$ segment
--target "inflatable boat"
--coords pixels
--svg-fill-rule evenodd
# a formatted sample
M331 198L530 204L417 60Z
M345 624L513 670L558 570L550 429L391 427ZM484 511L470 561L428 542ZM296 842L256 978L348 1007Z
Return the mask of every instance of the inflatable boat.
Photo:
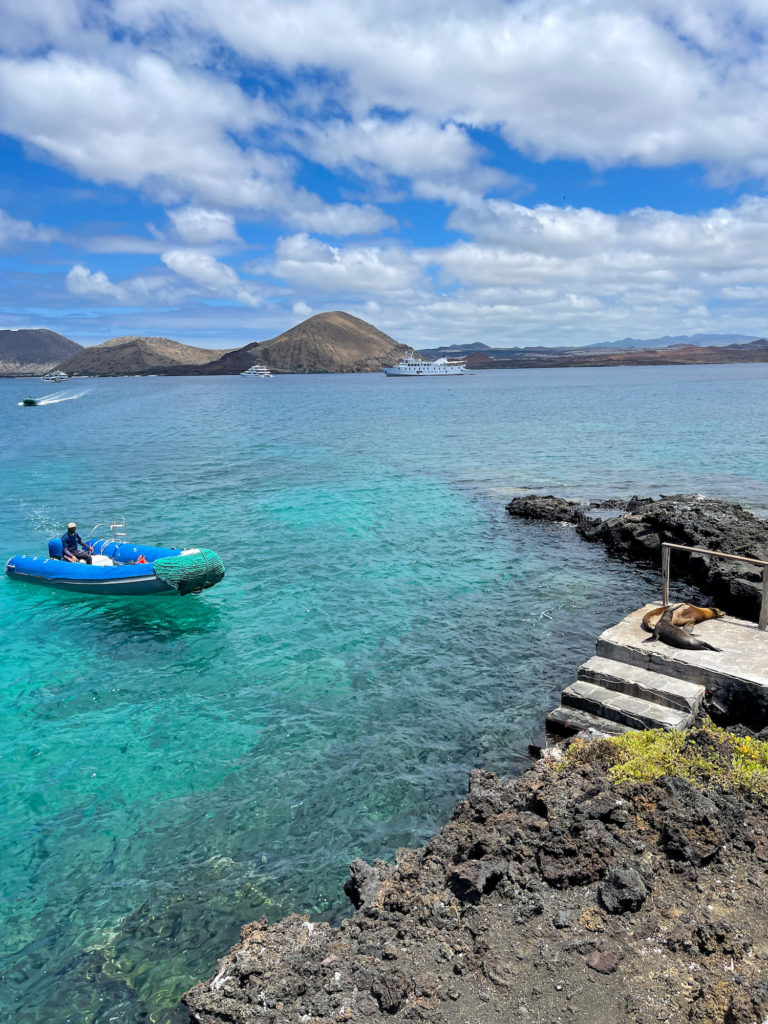
M215 552L205 548L167 548L129 543L118 534L111 541L90 537L86 543L92 554L92 564L63 560L61 539L54 538L48 541L48 557L24 555L11 557L6 564L6 573L9 578L37 584L72 593L114 596L135 596L173 594L197 594L213 586L223 578L225 570L221 560Z

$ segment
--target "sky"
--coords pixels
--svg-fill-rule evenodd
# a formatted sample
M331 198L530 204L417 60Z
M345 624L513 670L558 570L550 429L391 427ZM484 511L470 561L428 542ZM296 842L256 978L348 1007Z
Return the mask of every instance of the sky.
M343 309L417 349L452 344L565 345L699 333L737 333L759 337L768 333L768 4L763 0L461 0L24 0L0 0L0 328L47 327L88 346L121 335L154 335L215 349L269 339L316 313Z

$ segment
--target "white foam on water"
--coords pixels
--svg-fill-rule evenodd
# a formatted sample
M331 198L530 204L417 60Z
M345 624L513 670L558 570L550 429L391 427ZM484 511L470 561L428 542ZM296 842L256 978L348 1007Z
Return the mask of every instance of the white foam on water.
M85 390L72 394L61 392L53 393L38 399L38 405L48 405L70 400L74 400L83 397L91 389L85 389Z
M60 402L78 399L86 395L91 388L72 394L62 392L52 393L36 399L35 400L37 406L56 404ZM24 406L24 401L16 403L19 406Z

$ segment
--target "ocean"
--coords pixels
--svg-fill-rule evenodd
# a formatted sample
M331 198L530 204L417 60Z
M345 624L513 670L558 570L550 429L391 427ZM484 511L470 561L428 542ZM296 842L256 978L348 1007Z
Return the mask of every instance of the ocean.
M738 500L762 515L768 508L768 364L492 371L439 379L388 379L381 375L96 379L55 384L0 380L0 533L4 556L39 553L74 518L83 537L113 515L126 515L132 541L213 548L227 566L224 582L198 598L103 599L65 596L3 577L0 581L2 819L0 825L2 890L0 1018L19 1024L181 1022L178 997L193 982L208 976L248 920L297 912L335 921L348 910L342 887L352 858L392 858L396 847L420 845L446 820L474 766L513 776L529 763L525 749L603 629L660 592L659 572L612 560L569 528L511 520L503 508L511 496L532 492L594 498L687 491ZM60 396L39 407L19 407L22 397L55 392Z

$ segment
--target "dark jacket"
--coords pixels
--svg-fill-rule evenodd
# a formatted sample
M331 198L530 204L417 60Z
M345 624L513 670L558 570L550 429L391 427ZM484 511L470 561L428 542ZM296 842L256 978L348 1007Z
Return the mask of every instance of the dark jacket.
M68 551L73 555L77 554L78 546L84 547L81 536L76 532L71 534L67 531L61 538L62 544L64 551Z

